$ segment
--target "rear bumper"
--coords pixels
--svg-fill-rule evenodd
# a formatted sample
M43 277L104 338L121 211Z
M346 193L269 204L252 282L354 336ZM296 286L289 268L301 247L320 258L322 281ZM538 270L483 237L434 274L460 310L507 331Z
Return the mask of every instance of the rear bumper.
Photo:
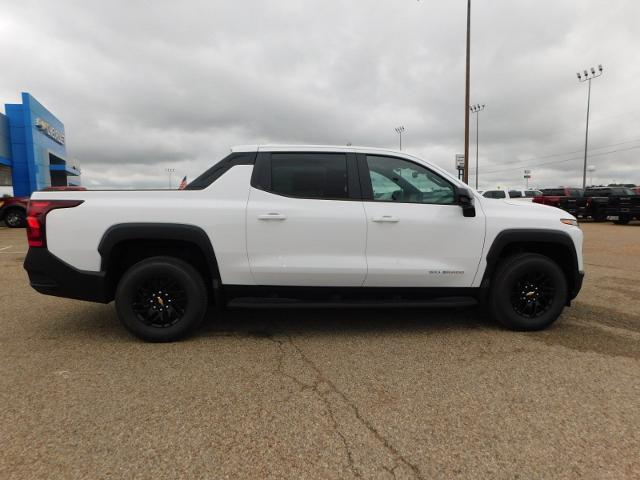
M29 248L24 264L24 267L28 274L31 287L42 294L103 303L109 303L113 298L104 272L93 272L78 270L60 259L44 248Z

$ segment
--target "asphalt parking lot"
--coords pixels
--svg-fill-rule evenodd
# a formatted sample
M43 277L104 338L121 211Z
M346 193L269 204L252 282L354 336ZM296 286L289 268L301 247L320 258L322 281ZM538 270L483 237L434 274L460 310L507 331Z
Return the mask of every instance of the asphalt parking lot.
M120 326L112 305L99 305L39 295L28 287L22 264L26 248L25 231L0 228L0 479L73 478L323 478L640 478L640 224L622 226L584 223L586 278L581 295L550 330L534 333L516 333L502 330L471 310L235 310L208 324L194 337L176 344L145 344L133 338Z

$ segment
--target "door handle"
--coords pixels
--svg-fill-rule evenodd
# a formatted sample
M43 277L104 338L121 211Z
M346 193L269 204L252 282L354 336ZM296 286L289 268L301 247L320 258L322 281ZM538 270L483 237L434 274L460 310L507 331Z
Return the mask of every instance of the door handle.
M399 222L399 218L387 215L382 216L374 217L372 219L373 222L382 223L395 223Z
M286 215L275 212L270 212L272 213L258 215L258 219L261 220L277 220L281 221L286 219Z

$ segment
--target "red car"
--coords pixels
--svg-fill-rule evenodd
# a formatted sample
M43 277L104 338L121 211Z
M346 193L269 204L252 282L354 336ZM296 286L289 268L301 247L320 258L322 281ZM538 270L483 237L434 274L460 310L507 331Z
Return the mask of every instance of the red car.
M26 218L27 206L29 201L29 197L11 197L8 196L0 198L0 221L4 221L7 226L11 228L18 228L26 226Z

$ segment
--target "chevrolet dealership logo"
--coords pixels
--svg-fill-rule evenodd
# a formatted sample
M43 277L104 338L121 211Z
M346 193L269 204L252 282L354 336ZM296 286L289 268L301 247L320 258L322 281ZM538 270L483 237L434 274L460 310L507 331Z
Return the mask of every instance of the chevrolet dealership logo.
M51 138L59 144L64 145L65 143L65 137L63 133L59 131L54 127L47 122L40 118L36 118L35 126L40 130L46 135Z

